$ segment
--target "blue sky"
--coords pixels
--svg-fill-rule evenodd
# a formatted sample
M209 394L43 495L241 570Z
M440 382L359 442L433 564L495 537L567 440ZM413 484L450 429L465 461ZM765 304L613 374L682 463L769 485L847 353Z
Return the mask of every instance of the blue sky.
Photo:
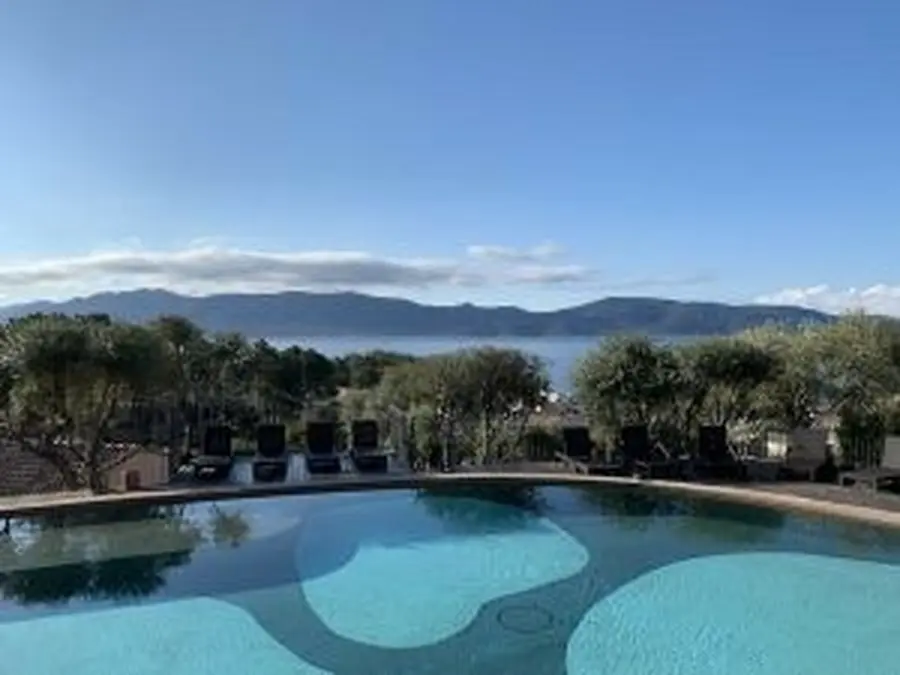
M622 294L742 301L768 298L831 308L859 304L900 314L900 46L900 4L881 0L681 0L157 0L10 0L0 5L0 286L1 302L147 285L191 291L349 288L438 302L467 301L549 307Z

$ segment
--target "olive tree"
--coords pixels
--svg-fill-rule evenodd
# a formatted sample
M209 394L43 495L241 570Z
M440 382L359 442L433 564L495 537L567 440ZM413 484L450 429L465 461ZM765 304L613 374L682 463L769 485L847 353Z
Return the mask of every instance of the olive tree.
M166 371L165 351L156 333L143 327L85 318L48 316L11 325L5 335L4 366L11 379L9 394L9 427L22 446L53 463L69 488L88 487L96 491L104 489L103 479L109 469L128 458L133 449L109 441L111 420L118 409L161 386L160 375Z
M759 418L773 422L778 426L790 429L811 427L821 414L825 393L825 375L821 366L820 351L821 328L809 326L796 328L779 326L766 326L744 332L740 338L768 352L775 360L776 366L772 377L761 383L756 390L753 405Z
M539 358L517 350L487 347L465 351L458 355L462 371L459 384L463 389L462 393L468 419L478 438L473 448L476 462L485 463L507 459L520 453L525 430L533 412L544 400L550 384L544 366Z
M389 369L382 380L378 394L381 404L407 411L414 421L414 429L418 443L441 448L442 464L456 464L464 455L477 463L491 462L505 459L518 451L531 413L542 399L548 387L548 380L543 365L538 358L513 350L487 347L460 351L424 358Z
M673 350L667 346L654 344L649 338L624 336L607 339L584 357L576 367L573 379L576 397L590 421L613 437L621 427L628 424L646 424L651 427L660 427L671 419L673 407L684 386L679 360Z
M733 338L717 338L699 342L694 349L694 358L691 364L694 372L696 385L704 392L704 413L711 423L725 425L737 419L753 417L753 396L762 385L775 379L779 371L780 362L773 353L751 342Z

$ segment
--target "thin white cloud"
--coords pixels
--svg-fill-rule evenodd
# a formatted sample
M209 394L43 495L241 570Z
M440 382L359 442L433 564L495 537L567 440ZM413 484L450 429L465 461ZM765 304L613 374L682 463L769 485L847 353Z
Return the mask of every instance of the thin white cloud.
M495 245L473 245L468 247L467 252L471 258L509 263L520 262L539 262L560 256L563 252L562 248L551 242L546 242L530 248L524 249Z
M900 285L891 285L882 283L863 288L834 289L827 285L819 285L803 288L789 288L761 296L756 299L758 303L797 305L831 313L838 313L856 310L863 310L869 313L893 316L900 316Z
M592 276L590 270L578 265L543 265L527 264L515 268L513 278L518 283L525 283L546 284L576 282L586 281Z
M125 290L142 287L164 288L178 292L193 294L224 292L269 292L292 289L353 290L416 290L445 286L485 287L514 284L548 285L582 281L591 277L590 271L579 266L548 264L524 258L497 265L483 258L441 259L392 258L359 251L261 251L202 244L178 250L150 250L138 247L96 252L84 255L0 264L0 296L11 302L39 297L58 298L105 290Z
M665 289L690 287L706 285L715 282L716 276L710 273L698 273L690 275L676 276L645 277L604 284L604 290L612 292L635 292L643 290L650 290L665 291Z

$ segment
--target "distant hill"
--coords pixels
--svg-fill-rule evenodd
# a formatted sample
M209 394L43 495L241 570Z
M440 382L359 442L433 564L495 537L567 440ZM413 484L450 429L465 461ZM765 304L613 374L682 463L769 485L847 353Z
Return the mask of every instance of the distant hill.
M253 337L344 336L438 336L483 337L516 336L590 336L627 332L666 336L725 334L772 322L791 324L828 322L834 318L818 311L788 306L746 305L738 306L707 302L683 302L656 298L610 297L586 304L545 312L534 312L511 306L483 307L466 304L454 306L429 306L402 299L377 297L354 293L324 293L290 292L270 294L226 294L201 297L187 297L165 291L150 289L115 293L103 293L58 303L37 302L0 309L2 319L34 312L59 312L69 314L106 313L121 319L142 322L166 313L186 316L210 331L238 331Z

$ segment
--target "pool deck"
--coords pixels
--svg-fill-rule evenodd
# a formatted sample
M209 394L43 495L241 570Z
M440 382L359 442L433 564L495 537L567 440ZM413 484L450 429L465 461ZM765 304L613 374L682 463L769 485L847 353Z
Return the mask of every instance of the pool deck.
M6 518L31 516L53 511L75 511L83 509L133 505L164 504L217 500L385 489L410 489L456 484L506 485L520 483L547 485L598 485L625 486L749 504L900 529L900 495L835 485L793 482L744 484L721 484L592 476L570 473L549 464L516 471L467 471L445 474L436 473L377 476L346 475L321 477L298 483L181 487L98 495L83 493L61 493L0 499L0 517Z

